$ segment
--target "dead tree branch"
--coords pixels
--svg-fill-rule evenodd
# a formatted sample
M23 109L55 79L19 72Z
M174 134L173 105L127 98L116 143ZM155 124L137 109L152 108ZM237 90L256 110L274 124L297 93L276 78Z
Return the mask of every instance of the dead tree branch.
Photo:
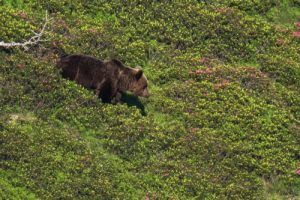
M28 46L30 45L34 45L42 41L41 38L43 35L45 31L47 25L52 19L53 18L49 18L48 15L47 10L45 16L45 21L40 32L39 33L35 33L34 31L34 36L32 36L29 40L25 40L27 41L20 43L22 42L13 42L7 43L3 41L0 41L0 47L8 48L15 47L21 47L25 49L26 50L30 49L29 48Z

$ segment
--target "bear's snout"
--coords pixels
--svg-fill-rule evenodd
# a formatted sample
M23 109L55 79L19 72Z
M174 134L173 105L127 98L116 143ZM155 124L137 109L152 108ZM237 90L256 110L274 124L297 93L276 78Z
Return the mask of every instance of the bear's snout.
M142 94L142 96L146 98L150 97L150 93L149 93L148 89L145 89Z

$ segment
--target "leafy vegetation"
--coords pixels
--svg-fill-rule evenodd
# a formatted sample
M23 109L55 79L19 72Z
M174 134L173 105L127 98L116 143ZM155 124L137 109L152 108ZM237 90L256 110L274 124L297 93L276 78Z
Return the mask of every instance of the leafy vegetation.
M300 21L298 13L299 1L260 0L256 1L219 0L214 2L193 0L183 1L176 0L168 3L161 1L122 0L76 1L57 0L41 1L4 0L0 2L0 40L22 42L41 28L45 11L49 12L52 21L44 36L45 41L25 51L21 49L0 49L0 198L5 199L289 199L300 198L300 176L295 171L300 168L300 38L295 33L300 32L296 22ZM130 66L141 65L147 75L152 96L148 99L137 99L126 94L122 105L103 104L92 92L61 77L55 63L58 58L57 49L62 49L68 53L79 53L91 55L102 59L112 57L118 58ZM280 13L281 18L277 18L276 13Z

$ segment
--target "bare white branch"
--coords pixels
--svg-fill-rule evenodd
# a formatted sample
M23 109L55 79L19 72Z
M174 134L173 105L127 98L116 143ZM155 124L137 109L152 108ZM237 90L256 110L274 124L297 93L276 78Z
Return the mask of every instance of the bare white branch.
M15 47L21 47L25 49L26 50L30 49L29 48L28 46L30 45L34 45L42 41L41 38L43 35L47 25L47 24L53 19L48 17L48 12L46 11L45 17L45 21L40 32L39 33L35 33L34 31L34 36L33 36L28 40L25 41L21 43L22 42L13 42L7 43L3 41L0 41L0 47L8 48Z

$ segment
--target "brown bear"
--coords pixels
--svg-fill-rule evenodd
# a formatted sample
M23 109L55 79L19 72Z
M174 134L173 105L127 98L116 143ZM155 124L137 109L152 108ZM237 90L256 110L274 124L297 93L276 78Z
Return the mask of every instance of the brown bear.
M119 60L113 59L107 61L103 61L90 56L73 54L74 55L70 55L61 57L56 66L61 69L62 76L71 80L73 80L77 83L87 88L95 90L97 95L101 98L103 102L109 103L113 100L116 102L120 101L123 92L128 91L132 92L134 96L149 97L148 82L142 70L140 69L128 67L121 63Z

